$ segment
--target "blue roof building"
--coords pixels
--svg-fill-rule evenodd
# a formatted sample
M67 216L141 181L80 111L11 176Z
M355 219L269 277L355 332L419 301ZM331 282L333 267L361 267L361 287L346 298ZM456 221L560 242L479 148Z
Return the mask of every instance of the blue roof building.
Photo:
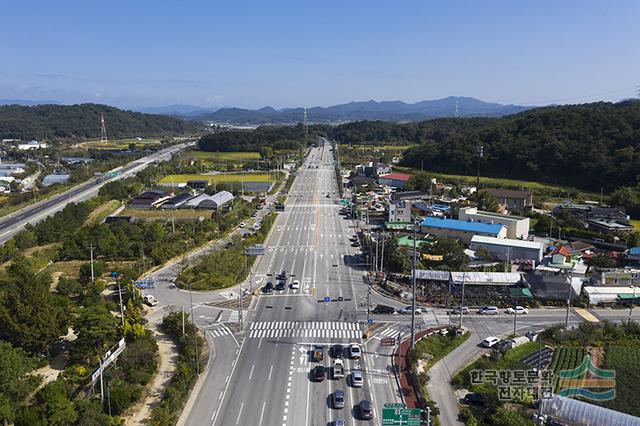
M500 224L493 224L478 222L432 217L426 217L421 223L421 232L428 233L440 238L453 238L458 239L465 243L469 243L474 235L479 235L497 238L506 238L507 228Z

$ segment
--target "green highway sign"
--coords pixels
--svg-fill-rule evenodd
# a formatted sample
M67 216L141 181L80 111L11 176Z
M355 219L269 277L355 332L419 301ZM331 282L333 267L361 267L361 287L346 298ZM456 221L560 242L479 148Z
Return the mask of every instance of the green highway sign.
M399 403L388 403L384 405L383 411L382 426L420 426L421 422L421 414L422 410L418 408L414 409L408 409L405 404Z

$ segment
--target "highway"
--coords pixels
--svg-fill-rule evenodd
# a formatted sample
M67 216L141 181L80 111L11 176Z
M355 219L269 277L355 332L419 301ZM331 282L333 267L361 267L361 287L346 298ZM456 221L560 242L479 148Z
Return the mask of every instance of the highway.
M76 203L84 201L96 195L103 185L110 181L131 176L153 163L170 159L172 155L186 148L189 144L179 144L159 151L111 171L121 173L117 176L97 183L94 179L76 186L65 192L32 204L10 214L0 218L0 244L3 244L23 229L26 224L34 224L61 210L69 203Z

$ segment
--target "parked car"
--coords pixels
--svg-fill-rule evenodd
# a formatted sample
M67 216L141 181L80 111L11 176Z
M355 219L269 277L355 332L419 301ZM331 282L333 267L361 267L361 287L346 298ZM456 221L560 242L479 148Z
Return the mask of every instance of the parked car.
M478 314L485 315L495 315L499 314L499 309L495 306L484 306L478 310Z
M293 289L296 290L300 288L300 284L299 280L293 280L290 286L292 290Z
M370 420L373 418L373 414L372 403L368 400L364 400L360 402L358 411L360 419L365 420Z
M242 228L246 227L246 223L245 222L241 222L239 225L240 228Z
M497 344L500 340L499 338L492 336L486 338L482 341L481 345L485 347L490 348Z
M475 393L467 393L464 397L462 401L464 404L471 405L477 404L479 405L483 404L484 400L484 398L482 394L481 393L477 393L473 392Z
M349 352L350 358L354 359L358 359L362 357L362 352L360 346L357 344L351 344L349 347Z
M380 314L392 314L396 312L395 308L394 308L390 306L378 304L373 310L373 313Z
M343 391L341 390L336 390L332 395L332 404L334 409L340 409L345 407L345 396Z
M528 314L528 308L521 306L516 306L514 307L510 307L506 309L505 313L510 314L523 315Z
M153 295L145 295L143 299L144 303L151 307L155 306L159 303L155 298Z
M355 388L356 387L362 387L364 379L363 380L363 375L362 371L358 369L353 369L351 375L351 386Z
M320 366L319 365L314 367L311 371L311 377L312 381L320 382L324 381L325 377L325 368L322 366Z
M469 314L469 308L466 306L461 306L463 307L458 307L454 308L451 312L452 314L456 314L458 315L462 312L463 315Z

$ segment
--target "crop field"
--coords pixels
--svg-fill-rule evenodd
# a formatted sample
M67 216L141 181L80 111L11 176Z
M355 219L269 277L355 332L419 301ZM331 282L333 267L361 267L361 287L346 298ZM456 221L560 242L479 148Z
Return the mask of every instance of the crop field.
M560 347L555 350L549 369L553 372L554 381L559 377L560 371L565 370L570 370L576 368L582 361L585 355L587 355L587 350L583 347Z
M258 152L219 152L197 151L187 151L181 157L185 159L195 159L213 162L238 161L242 161L259 160L261 157Z
M166 210L160 209L125 209L118 215L123 216L130 216L145 220L155 220L168 221L173 218L176 220L194 220L204 216L205 219L211 217L212 212L207 210L185 209Z
M132 143L136 144L139 148L140 146L149 147L155 147L161 143L159 139L147 139L139 140L135 139L122 139L110 140L106 143L102 142L99 140L89 140L85 142L78 144L78 146L88 149L128 149L129 145Z
M222 173L213 175L205 174L174 174L163 177L160 181L161 184L181 183L185 183L190 180L208 180L210 185L222 183L256 182L271 182L272 178L272 175L268 173Z
M619 411L622 411L636 416L640 416L640 400L637 396L637 386L640 381L640 343L636 342L632 344L628 344L626 343L620 346L610 346L606 347L604 362L603 368L608 369L615 370L616 376L616 394L615 398L602 404L608 408Z

